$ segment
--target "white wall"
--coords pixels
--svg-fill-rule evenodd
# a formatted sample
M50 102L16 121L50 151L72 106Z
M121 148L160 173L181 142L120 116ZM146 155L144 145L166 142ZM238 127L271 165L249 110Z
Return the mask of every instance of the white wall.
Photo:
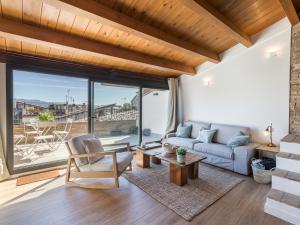
M0 63L0 134L2 138L3 145L5 148L6 144L6 64L2 63Z
M196 77L185 75L181 76L181 87L183 107L183 116L184 120L189 120L187 119L248 126L252 129L253 140L257 142L266 142L267 140L262 131L272 122L274 127L274 138L276 144L284 136L288 134L289 120L289 83L291 28L287 19L283 19L254 37L255 43L251 48L247 49L240 44L227 51L222 56L222 62L216 65L211 63L207 63L199 67ZM270 56L269 51L277 51L278 56ZM204 85L208 79L210 82L210 86Z
M165 132L167 120L168 101L168 97L169 91L165 90L161 90L163 91L156 91L147 95L143 97L143 128L150 128L153 133L162 134L166 133ZM154 93L158 93L158 95L153 95Z

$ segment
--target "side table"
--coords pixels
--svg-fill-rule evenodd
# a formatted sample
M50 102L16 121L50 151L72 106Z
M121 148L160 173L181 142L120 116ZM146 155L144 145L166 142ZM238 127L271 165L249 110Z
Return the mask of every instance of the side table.
M279 153L280 149L280 147L278 146L271 147L267 145L261 144L263 145L258 145L260 146L256 147L257 148L255 149L259 151L259 158L261 158L261 155L263 154L261 154L263 151L275 153L275 154Z

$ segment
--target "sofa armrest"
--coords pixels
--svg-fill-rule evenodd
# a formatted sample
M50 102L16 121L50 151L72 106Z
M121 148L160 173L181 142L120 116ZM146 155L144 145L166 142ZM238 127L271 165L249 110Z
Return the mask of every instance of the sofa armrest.
M260 144L253 143L251 143L245 146L241 146L234 148L234 171L241 174L248 175L250 174L250 162L252 158L254 158L256 151L256 147Z
M197 139L196 139L192 141L192 149L190 150L195 151L194 148L195 144L200 143L202 143Z
M176 137L176 133L168 133L170 134L166 134L165 139L172 137Z

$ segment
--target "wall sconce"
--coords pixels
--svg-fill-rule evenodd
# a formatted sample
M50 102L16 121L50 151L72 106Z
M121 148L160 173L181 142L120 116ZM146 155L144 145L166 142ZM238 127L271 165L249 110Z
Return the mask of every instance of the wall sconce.
M203 80L204 86L209 87L213 86L212 85L211 79L209 78L207 78Z
M279 56L279 50L277 49L272 49L267 52L267 57L270 58Z
M270 125L266 128L264 132L265 136L268 136L269 134L270 140L269 144L267 144L267 146L272 147L274 147L275 146L272 141L272 135L273 131L272 122L271 125Z
M274 57L278 56L278 51L273 51L269 52L269 57Z

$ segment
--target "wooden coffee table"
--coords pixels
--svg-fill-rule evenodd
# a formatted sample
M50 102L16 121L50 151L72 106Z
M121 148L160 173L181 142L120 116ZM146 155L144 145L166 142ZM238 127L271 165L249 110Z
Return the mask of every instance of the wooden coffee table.
M151 158L151 162L155 164L160 164L161 162L161 160L155 156L163 153L163 149L160 147L152 149L148 150L147 150L139 148L136 148L136 165L142 168L150 168L150 160Z
M152 158L152 162L158 164L163 160L169 163L169 172L170 182L180 186L187 184L188 178L193 179L198 178L198 172L199 162L205 159L206 157L200 155L195 153L187 152L186 157L186 162L183 164L178 163L176 158L176 154L166 154L161 146L160 148L157 148L149 150L145 150L137 149L136 154L137 166L144 168L150 168L150 158Z

